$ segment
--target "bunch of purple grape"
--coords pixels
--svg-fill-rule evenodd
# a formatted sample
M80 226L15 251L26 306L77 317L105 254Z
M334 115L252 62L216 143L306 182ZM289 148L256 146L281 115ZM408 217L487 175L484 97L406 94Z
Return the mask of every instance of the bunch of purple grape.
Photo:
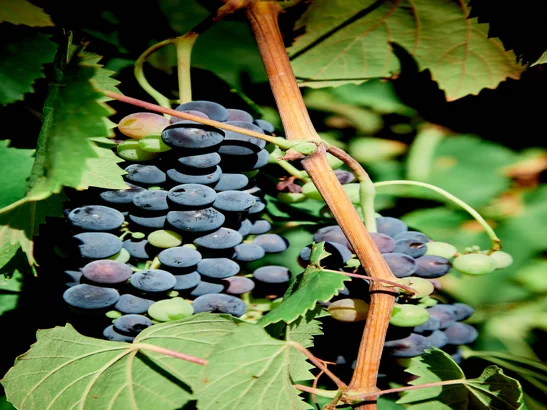
M60 247L65 257L66 290L62 297L73 311L102 316L106 313L110 319L102 334L106 339L129 342L141 331L154 323L178 319L200 312L219 312L241 317L246 313L247 306L240 296L251 291L261 283L276 285L289 283L289 270L279 266L263 266L252 272L246 272L246 264L261 259L265 254L283 252L288 246L287 239L269 232L272 224L261 216L266 206L261 190L256 185L253 178L270 157L263 140L173 117L170 121L160 115L145 112L128 115L118 123L119 132L130 138L117 143L116 153L128 162L124 179L130 190L93 189L72 195L65 210L66 240ZM263 133L273 134L274 128L269 122L255 119L245 111L225 108L217 103L206 101L196 101L180 105L177 110Z

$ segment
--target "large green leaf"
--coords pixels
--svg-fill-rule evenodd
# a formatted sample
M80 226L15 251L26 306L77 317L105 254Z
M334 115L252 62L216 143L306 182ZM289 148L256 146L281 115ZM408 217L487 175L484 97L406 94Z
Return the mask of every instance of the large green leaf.
M86 165L87 165L82 184L83 187L96 186L111 189L126 189L127 186L124 181L120 176L127 173L118 166L118 163L125 161L118 156L109 148L95 142L92 143L94 149L98 156L97 158L88 158Z
M34 159L33 156L35 150L27 149L9 148L10 140L4 140L0 142L0 173L2 176L2 184L0 184L0 209L20 199L24 196L27 179L30 173Z
M432 349L423 355L411 359L411 365L405 370L409 373L418 377L410 382L411 385L416 386L453 380L460 380L458 384L451 384L406 391L401 399L396 403L405 404L413 403L408 409L415 410L426 410L430 409L443 410L465 410L469 409L480 410L513 410L522 409L522 402L523 394L520 384L516 380L504 375L501 369L496 366L488 366L477 379L466 379L464 373L448 354L438 349Z
M52 26L54 25L49 16L40 8L32 4L27 0L0 0L0 22L8 22L14 24L23 24L35 27Z
M321 87L361 82L373 77L391 77L399 71L399 64L392 51L390 42L398 43L413 55L422 69L430 69L433 78L445 92L448 99L453 100L469 94L477 94L482 88L493 88L508 78L518 78L525 67L515 64L515 55L511 52L506 52L498 39L488 38L488 25L477 23L476 19L467 19L468 9L463 1L443 0L391 0L380 2L372 0L331 0L312 3L297 23L295 31L304 30L304 34L296 38L289 51L296 76L306 80L305 85Z
M147 344L203 358L211 352L215 343L225 338L235 327L234 318L209 313L192 316L181 320L153 326L143 331L132 344L102 340L83 336L76 332L71 325L38 331L37 341L28 352L18 358L15 363L2 380L8 399L19 409L33 410L78 408L87 410L120 409L139 409L160 408L164 410L179 409L192 399L189 383L197 380L200 365L147 350Z
M290 354L292 347L285 342L271 338L261 327L243 322L229 335L216 344L201 374L201 383L195 390L195 395L198 400L198 409L203 410L266 410L307 409L312 408L302 401L298 395L298 391L292 386L289 375Z
M45 76L42 70L43 65L53 61L57 47L55 43L50 40L50 36L25 26L16 26L5 23L0 25L0 37L10 40L0 42L0 84L0 105L5 105L18 100L22 100L25 93L33 92L33 85L36 80ZM0 5L0 13L3 11Z

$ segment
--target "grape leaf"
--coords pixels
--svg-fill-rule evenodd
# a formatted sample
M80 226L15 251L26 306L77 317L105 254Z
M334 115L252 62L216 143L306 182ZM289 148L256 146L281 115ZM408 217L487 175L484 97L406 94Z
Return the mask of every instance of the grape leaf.
M9 278L4 275L0 274L0 315L1 315L8 311L16 308L19 300L20 294L22 287L22 280L23 278L21 273L17 271L12 273L11 278Z
M127 172L121 169L117 164L125 161L119 157L109 148L102 146L102 144L97 144L93 141L92 146L98 156L97 158L88 158L86 165L86 172L83 179L82 186L86 188L90 186L98 186L110 189L126 189L127 187L121 175L127 174Z
M433 78L445 92L448 100L454 100L469 94L477 94L482 88L493 88L508 78L518 79L524 67L515 63L516 58L513 52L506 52L498 39L488 38L488 25L478 23L476 19L466 19L469 13L464 1L441 0L392 0L380 2L372 0L333 0L312 3L297 23L294 31L305 30L304 34L296 38L292 46L288 50L296 76L304 80L303 86L324 87L349 83L358 83L374 77L392 77L400 68L389 43L398 43L413 55L422 70L429 69Z
M2 176L2 183L0 186L0 209L20 199L24 196L27 179L30 173L34 159L33 156L35 150L26 149L9 148L10 140L4 140L0 142L0 173Z
M9 37L10 41L1 41L0 46L0 82L2 86L0 90L0 105L5 105L18 100L22 100L25 93L33 92L33 84L37 79L46 77L41 69L44 64L53 61L57 47L55 43L50 40L50 36L25 26L16 26L6 23L0 25L0 37L5 39Z
M179 409L192 399L187 379L196 380L200 365L150 351L147 346L154 345L178 352L204 357L212 350L214 343L226 337L235 326L234 319L226 316L206 313L192 316L181 320L152 326L140 333L133 344L109 341L82 336L70 325L37 331L37 341L28 352L18 358L15 364L7 373L2 381L8 400L18 408L64 410L71 408L102 409L110 408L137 409L160 408L164 410Z
M262 410L311 409L298 395L298 391L291 385L289 374L290 352L292 348L285 342L271 338L261 327L247 323L242 323L230 335L223 337L221 341L215 345L214 349L201 373L201 384L195 388L195 396L200 410Z
M334 272L324 271L320 266L320 260L329 255L324 249L324 242L312 245L312 251L310 257L310 264L300 276L300 280L290 295L284 298L283 302L259 320L259 324L263 326L280 321L291 323L299 317L304 315L316 306L317 301L327 301L345 287L344 282L351 279L348 277Z
M477 379L465 379L464 373L448 354L439 349L433 348L422 355L411 359L407 372L418 377L409 383L414 386L453 380L459 383L405 391L397 403L402 404L413 404L407 408L413 410L424 410L434 408L440 410L465 410L470 408L478 410L484 409L513 410L522 409L522 401L523 395L521 387L518 381L503 374L502 370L496 366L488 366Z
M49 16L40 8L32 4L27 0L0 0L0 22L8 22L14 24L24 24L30 26L37 27L52 26L54 25Z

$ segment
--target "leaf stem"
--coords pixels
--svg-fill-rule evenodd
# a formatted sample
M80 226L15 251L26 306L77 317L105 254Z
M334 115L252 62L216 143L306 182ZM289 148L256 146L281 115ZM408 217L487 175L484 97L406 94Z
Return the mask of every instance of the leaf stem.
M302 353L318 368L323 372L337 385L340 390L345 391L348 389L348 386L329 370L323 363L323 362L316 357L307 349L298 343L293 341L287 341L288 344L296 349Z
M359 278L372 281L376 281L382 283L395 287L400 288L411 294L415 294L416 292L414 288L404 285L402 285L394 281L386 280L373 277L369 276L339 271L328 269L321 268L322 271L337 273L341 274L345 276Z
M185 35L176 38L172 41L176 48L177 58L177 72L179 95L179 104L181 104L192 101L191 72L191 55L193 47L197 39L198 33L190 32Z
M162 354L179 359L202 365L207 365L207 360L188 355L157 346L149 344L143 343L137 343L132 346L134 348L152 351L157 353Z
M418 181L396 180L391 181L386 181L374 183L375 188L394 185L410 185L423 187L429 189L438 193L450 201L451 201L458 205L469 213L483 228L491 240L491 248L490 253L501 249L501 241L497 236L494 231L477 211L469 205L460 199L444 190L434 185Z
M334 398L338 395L339 391L340 390L325 390L299 384L294 384L293 386L297 389L306 392L321 396L322 397L330 398Z

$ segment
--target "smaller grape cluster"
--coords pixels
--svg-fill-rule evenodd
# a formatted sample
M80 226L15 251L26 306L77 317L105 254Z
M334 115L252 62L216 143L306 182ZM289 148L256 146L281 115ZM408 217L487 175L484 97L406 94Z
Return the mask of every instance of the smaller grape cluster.
M66 289L63 294L64 301L75 311L100 315L108 314L111 323L102 332L105 338L118 341L131 341L139 332L155 323L178 319L200 312L219 312L241 317L247 312L247 306L240 296L256 289L288 284L290 272L282 266L262 266L251 272L247 272L247 264L259 260L267 254L283 252L288 246L287 239L271 232L271 223L261 217L267 205L253 178L270 157L263 140L173 117L169 120L157 114L143 112L129 115L120 121L118 129L129 138L118 143L116 153L128 162L124 179L129 188L125 190L97 189L73 193L65 210L66 239L56 247L65 257ZM268 122L254 119L249 113L208 101L195 101L178 106L177 110L263 133L273 134L274 128ZM267 296L272 289L262 289Z
M427 348L433 347L442 348L451 354L456 361L462 360L458 346L471 343L478 337L478 332L474 327L463 322L473 314L473 308L463 303L446 304L440 302L431 295L441 287L438 279L450 272L453 267L464 273L475 274L505 267L511 262L509 254L500 251L489 254L476 252L460 255L454 246L445 242L433 241L426 235L420 232L409 230L408 226L398 218L377 216L377 232L369 233L393 274L398 278L400 283L411 287L416 293L412 295L402 294L396 299L384 348L384 353L395 358L408 358L422 355ZM368 281L354 278L350 284L329 301L322 302L334 320L344 322L356 322L366 320L369 306ZM330 255L321 261L322 266L329 269L359 273L367 275L354 255L350 244L338 224L318 229L313 236L314 242L324 242L325 249ZM308 263L311 252L311 244L300 251L299 261L304 267ZM486 269L483 267L485 259L488 265Z

